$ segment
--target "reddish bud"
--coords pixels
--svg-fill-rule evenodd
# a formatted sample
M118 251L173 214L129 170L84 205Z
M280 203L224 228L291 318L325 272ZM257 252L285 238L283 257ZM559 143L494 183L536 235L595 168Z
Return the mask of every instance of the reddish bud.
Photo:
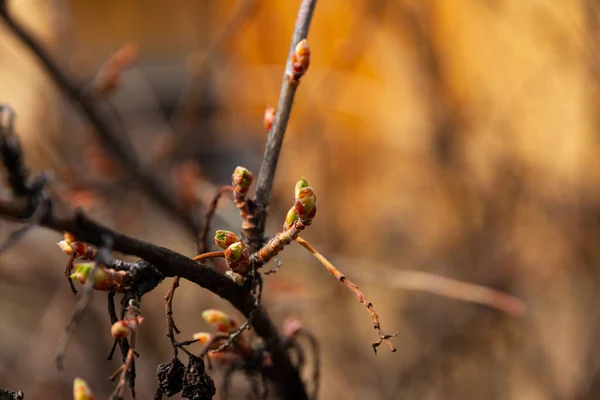
M225 249L225 259L231 263L236 263L244 261L245 258L248 258L248 253L243 242L237 242L232 244Z
M193 333L193 339L197 341L196 342L202 345L204 345L209 342L212 338L212 336L210 333L204 332Z
M268 105L265 110L263 122L265 127L268 132L271 128L275 118L275 109L269 105Z
M293 80L298 81L304 74L307 70L309 66L310 62L310 49L307 40L303 39L297 44L294 52L292 55L292 71L291 75Z
M123 320L119 320L112 325L111 329L111 333L112 337L118 339L125 338L129 335L130 329L129 325Z
M78 255L85 256L87 253L88 255L89 247L87 244L80 242L74 241L76 242L71 242L71 246L74 252Z
M68 243L70 243L76 241L76 239L74 235L68 232L64 232L64 240Z
M235 320L231 319L228 315L223 312L219 310L213 309L209 309L202 312L202 318L208 323L214 326L219 332L228 333L233 333L237 329L238 325Z
M294 206L297 212L299 217L304 220L309 220L313 218L316 213L316 196L312 188L303 177L296 185L295 189L295 193L296 201Z

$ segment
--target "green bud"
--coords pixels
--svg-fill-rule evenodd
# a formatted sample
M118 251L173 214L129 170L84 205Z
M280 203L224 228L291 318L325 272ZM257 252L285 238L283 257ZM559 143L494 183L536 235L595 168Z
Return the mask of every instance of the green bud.
M244 244L241 242L237 242L232 244L225 249L225 259L231 263L235 263L239 261L241 261L240 260L244 254L245 250L246 250Z
M91 274L95 265L95 262L85 262L83 263L79 263L74 265L74 271L69 278L77 280L84 285ZM100 289L104 287L107 278L106 273L103 268L97 268L96 275L94 281L94 289Z
M218 230L215 234L214 240L216 245L223 249L225 249L235 242L239 242L240 240L234 233L226 230Z
M247 169L243 167L239 166L234 170L232 177L232 185L240 189L245 190L249 188L253 181L253 174Z
M303 187L297 194L295 208L298 213L298 215L304 219L312 218L316 209L316 195L311 187Z
M297 221L299 217L295 207L292 207L288 212L285 219L284 227L284 231L290 229L293 224Z
M298 181L295 187L295 198L298 198L298 196L301 190L305 188L309 188L311 187L304 177L302 177L300 181Z

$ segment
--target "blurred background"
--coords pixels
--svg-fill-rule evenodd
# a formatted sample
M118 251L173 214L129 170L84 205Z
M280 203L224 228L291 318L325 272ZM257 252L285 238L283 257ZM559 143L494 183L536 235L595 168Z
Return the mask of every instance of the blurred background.
M399 331L396 354L383 349L374 357L370 344L377 337L367 313L354 297L299 246L290 246L281 256L285 268L265 279L265 305L278 325L292 314L316 335L322 348L322 399L600 399L600 307L596 298L600 287L600 119L600 5L599 1L503 0L330 0L318 2L309 36L312 63L299 88L276 176L267 234L275 235L293 201L293 185L302 175L312 184L319 198L319 212L304 236L362 288L379 313L385 331ZM267 0L210 1L100 0L22 0L9 2L12 14L29 27L82 86L92 88L115 59L128 64L115 88L99 97L109 102L144 161L166 180L189 209L203 208L219 185L229 184L234 167L242 164L258 174L266 133L261 120L266 104L276 104L299 1ZM54 170L52 189L66 207L81 207L108 226L192 256L195 246L179 224L149 201L95 140L89 125L55 87L27 50L0 23L0 102L10 103L17 113L16 125L32 170ZM68 348L64 372L57 372L53 358L75 302L62 273L67 259L55 245L61 235L38 228L0 257L0 389L24 390L26 399L70 399L74 376L85 377L100 398L106 398L114 388L106 379L121 363L104 361L111 344L105 296L97 292ZM495 309L404 288L405 271L421 271L481 284L511 293L526 302L527 314L516 319ZM155 366L171 358L163 313L168 280L144 298L137 373L138 399L152 398L156 387ZM225 300L184 281L174 300L174 316L184 341L197 331L209 330L199 315L206 308L220 308L243 320ZM229 201L222 201L214 229L239 228L239 216ZM237 377L231 398L247 398L243 378ZM1 221L0 239L19 226Z

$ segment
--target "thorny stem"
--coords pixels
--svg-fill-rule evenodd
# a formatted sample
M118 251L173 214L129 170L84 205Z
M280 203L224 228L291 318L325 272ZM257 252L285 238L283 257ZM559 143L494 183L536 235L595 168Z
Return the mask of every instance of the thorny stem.
M268 135L263 158L260 168L257 181L255 202L256 208L256 228L253 236L256 240L251 240L250 251L255 253L262 244L262 237L265 227L266 214L272 191L275 173L283 140L289 119L297 87L297 82L291 81L288 77L292 69L292 56L298 43L307 37L310 25L317 0L303 0L299 10L289 51L285 70L283 77L280 94L274 121Z
M322 255L318 251L302 238L298 237L295 240L317 258L328 271L333 276L346 285L356 296L358 301L364 305L367 309L372 318L374 325L374 329L378 332L380 339L372 345L376 355L377 351L377 348L384 340L394 353L396 349L389 339L398 335L400 333L390 334L386 334L382 331L378 315L375 311L371 302L366 297L356 284L347 279L341 271L334 266Z
M6 25L26 46L36 57L47 73L65 94L82 112L94 127L98 137L105 147L114 154L116 158L127 171L139 181L143 189L164 209L179 219L184 226L195 235L200 231L199 227L192 216L182 210L168 190L154 178L153 174L144 167L136 156L131 144L124 141L127 136L117 125L109 113L103 112L71 79L57 64L39 42L19 23L11 16L5 8L0 7L0 16L4 21Z

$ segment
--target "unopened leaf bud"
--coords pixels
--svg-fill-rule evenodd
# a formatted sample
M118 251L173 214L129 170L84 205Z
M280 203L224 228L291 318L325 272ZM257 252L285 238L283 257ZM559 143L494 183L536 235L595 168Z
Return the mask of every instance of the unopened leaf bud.
M86 381L78 377L74 379L73 388L73 400L94 400L95 398L93 394Z
M302 177L301 180L298 181L295 187L295 198L298 198L298 196L300 192L302 189L311 187L304 177Z
M70 244L73 250L77 255L84 256L88 254L89 246L85 243L74 241L76 242L71 242Z
M129 335L130 329L129 325L123 320L119 320L112 325L111 330L111 334L113 338L118 339L125 338Z
M67 232L64 232L64 240L68 243L75 242L76 240L75 236L71 233Z
M68 255L72 255L74 252L74 251L69 242L65 240L63 240L58 242L57 243L57 244L62 251L66 254Z
M302 77L307 70L309 66L310 62L310 49L307 40L303 39L296 45L294 53L292 55L292 78L297 81Z
M202 312L202 318L208 323L214 326L219 332L228 333L232 333L237 329L238 325L235 320L231 319L228 315L223 312L219 310L213 309L209 309Z
M271 131L270 130L275 119L275 110L272 106L268 105L265 110L263 122L265 127L267 131Z
M196 342L202 345L203 345L209 342L212 338L212 334L205 332L199 332L193 334L193 339L197 341Z
M237 242L232 244L225 249L225 259L231 263L235 263L243 261L243 257L248 258L247 251L245 245L241 242Z
M74 271L69 278L78 280L81 284L85 284L87 280L91 274L95 266L95 262L85 262L85 263L74 264ZM96 272L93 288L99 290L106 290L107 286L108 277L106 271L101 267L97 267Z
M216 245L223 249L225 249L234 243L241 241L234 233L226 230L218 230L215 234L214 240Z
M232 177L232 183L236 190L240 192L246 192L253 181L253 174L247 169L243 167L239 166L234 170Z
M285 219L284 227L284 231L285 231L291 228L296 221L297 221L299 217L295 207L292 207L288 212Z
M305 220L309 220L313 218L316 212L316 196L312 188L303 177L296 185L295 190L296 201L294 206L300 218Z

